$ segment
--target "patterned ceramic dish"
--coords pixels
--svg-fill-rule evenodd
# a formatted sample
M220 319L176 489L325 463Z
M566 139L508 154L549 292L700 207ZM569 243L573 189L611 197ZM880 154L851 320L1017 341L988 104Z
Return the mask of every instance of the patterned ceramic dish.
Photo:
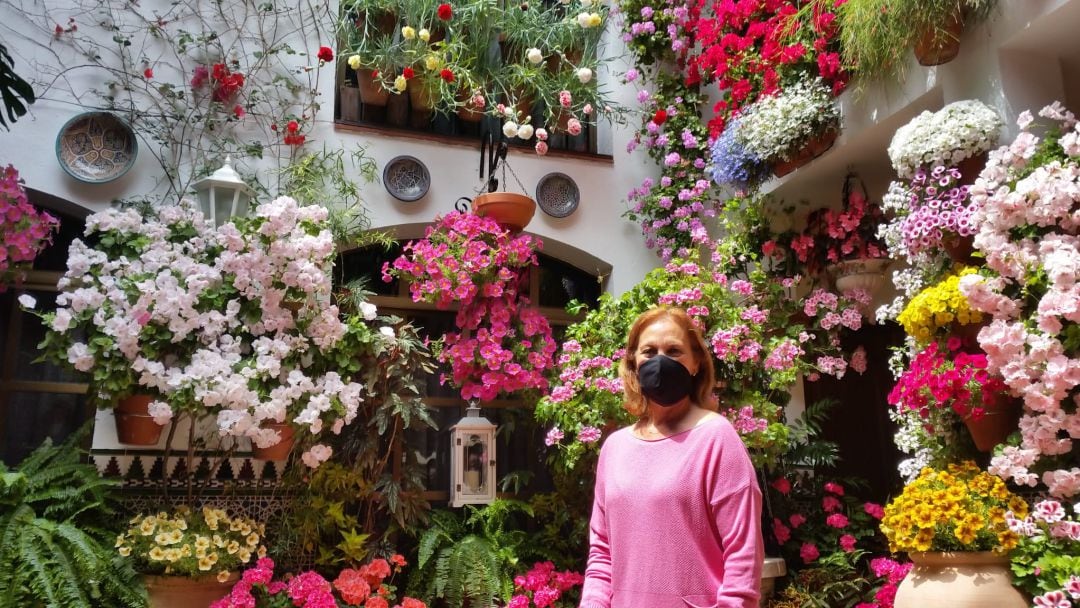
M415 201L425 196L429 189L431 180L427 167L419 160L412 156L402 155L392 159L384 166L383 175L383 184L387 191L396 199L407 202Z
M135 133L127 123L109 112L86 112L71 119L61 128L56 141L56 153L60 166L73 178L86 183L105 183L119 178L129 170L137 158L138 148Z
M549 215L558 218L567 217L575 211L579 203L580 195L578 187L575 181L567 175L559 172L551 172L541 178L537 185L536 192L536 200L541 209Z

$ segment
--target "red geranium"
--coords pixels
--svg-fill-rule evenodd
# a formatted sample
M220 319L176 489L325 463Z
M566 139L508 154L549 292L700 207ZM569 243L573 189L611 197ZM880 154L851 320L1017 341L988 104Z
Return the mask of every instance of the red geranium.
M329 62L333 61L334 57L333 50L329 47L325 46L321 46L317 54L317 58L324 62Z
M452 9L451 5L447 3L443 3L438 6L437 11L438 18L444 21L449 21L452 17Z
M454 73L449 69L445 68L440 71L440 76L444 81L449 83L454 81Z
M415 75L414 70L410 67L405 67L402 72L402 74L406 80L412 79Z
M653 116L652 121L659 126L664 124L667 121L668 115L665 109L658 109Z

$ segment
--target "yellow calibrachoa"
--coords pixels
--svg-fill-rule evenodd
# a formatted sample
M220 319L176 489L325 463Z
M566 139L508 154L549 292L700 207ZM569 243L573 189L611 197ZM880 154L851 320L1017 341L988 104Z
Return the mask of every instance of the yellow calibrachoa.
M1006 511L1012 511L1019 520L1027 516L1028 506L1023 499L1009 491L1001 479L981 470L971 460L958 464L949 464L946 470L923 469L917 478L907 485L901 494L887 505L881 527L893 552L958 551L983 551L1006 552L1017 546L1018 536L1009 530L1005 520Z
M958 290L959 281L962 276L977 273L976 268L964 267L936 284L923 290L912 299L898 316L898 320L902 325L907 334L912 336L921 344L927 344L939 329L946 327L955 322L964 325L980 323L983 319L982 313L970 307L965 296Z
M134 559L137 571L149 574L168 574L184 576L198 576L215 573L220 581L227 579L231 572L239 570L251 560L253 554L264 556L267 549L260 543L265 532L265 526L246 518L231 516L223 510L206 507L199 511L181 507L171 514L164 512L137 516L129 521L129 530L117 537L115 545L120 555Z

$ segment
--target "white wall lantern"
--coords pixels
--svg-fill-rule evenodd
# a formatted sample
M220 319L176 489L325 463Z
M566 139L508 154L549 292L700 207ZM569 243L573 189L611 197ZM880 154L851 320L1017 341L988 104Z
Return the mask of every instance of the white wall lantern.
M212 174L197 181L192 185L198 196L200 207L205 217L213 221L215 226L219 226L234 217L242 217L247 215L253 191L243 180L231 166L231 158L227 156L224 165Z
M465 416L451 427L451 461L452 473L450 499L450 507L458 507L468 504L491 504L495 499L495 483L496 465L495 442L495 425L480 415L479 407L474 403L470 403Z

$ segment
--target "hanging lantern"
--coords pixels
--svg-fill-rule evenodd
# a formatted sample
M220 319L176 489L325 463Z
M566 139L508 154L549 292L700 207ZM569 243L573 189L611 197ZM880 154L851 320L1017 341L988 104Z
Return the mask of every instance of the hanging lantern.
M451 427L451 462L452 470L450 507L458 507L468 504L491 504L495 499L495 478L496 466L495 443L495 425L480 415L479 407L474 403L470 403L465 416L458 423Z
M219 226L234 217L242 217L247 215L253 191L241 178L231 166L231 158L227 156L224 165L212 174L197 181L192 185L198 196L201 209L205 217L213 221L215 226Z

